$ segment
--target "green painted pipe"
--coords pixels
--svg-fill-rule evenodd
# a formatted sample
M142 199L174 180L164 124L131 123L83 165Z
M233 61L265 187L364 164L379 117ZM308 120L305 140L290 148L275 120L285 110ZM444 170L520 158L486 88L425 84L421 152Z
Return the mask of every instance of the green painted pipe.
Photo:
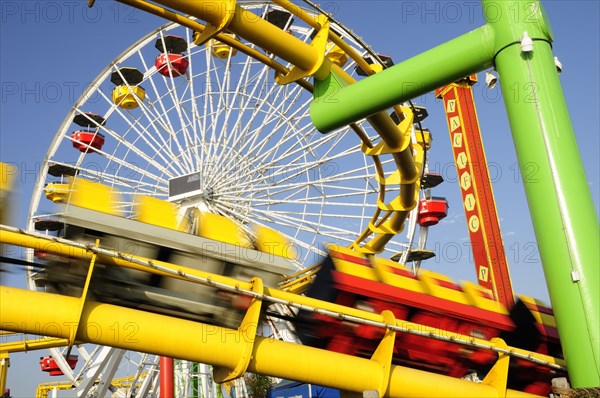
M440 86L495 65L499 74L521 171L526 178L525 188L546 278L572 385L576 387L600 387L600 235L598 221L551 51L552 32L545 13L539 1L522 0L508 1L482 0L486 25L352 85L345 85L333 74L327 79L315 82L315 98L311 106L311 116L318 130L327 132L426 93ZM521 40L525 31L533 40L533 51L526 54L521 50Z
M322 132L328 132L364 118L382 110L427 93L439 87L491 66L493 57L493 36L488 26L483 26L390 68L346 87L341 80L332 73L328 79L314 81L314 99L310 108L310 114L315 127Z
M201 396L199 393L200 384L199 379L200 379L199 370L199 363L193 361L192 366L192 372L193 376L192 381L192 398L198 398Z
M592 198L576 142L550 45L552 34L540 3L531 1L507 2L484 0L483 4L489 26L493 28L497 52L495 62L499 76L531 214L546 278L572 385L576 387L600 387L600 288L599 227ZM520 41L526 31L533 40L533 52L522 52ZM515 16L515 10L519 10L523 18L496 18L492 15Z

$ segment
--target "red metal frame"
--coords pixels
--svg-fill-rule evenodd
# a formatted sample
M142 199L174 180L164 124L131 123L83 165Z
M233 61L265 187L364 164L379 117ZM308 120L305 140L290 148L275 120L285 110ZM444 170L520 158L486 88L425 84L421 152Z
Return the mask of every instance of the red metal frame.
M161 355L159 364L160 384L160 398L174 398L174 362L173 358L163 357Z

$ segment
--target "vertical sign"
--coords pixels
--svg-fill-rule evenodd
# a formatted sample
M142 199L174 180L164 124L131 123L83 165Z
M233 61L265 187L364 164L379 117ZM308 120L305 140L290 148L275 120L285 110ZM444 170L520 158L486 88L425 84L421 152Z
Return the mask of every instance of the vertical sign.
M462 196L475 265L479 284L489 290L493 297L509 309L514 305L514 296L507 264L487 165L473 100L471 84L477 80L464 79L463 81L446 86L436 91L437 96L443 98L457 174Z

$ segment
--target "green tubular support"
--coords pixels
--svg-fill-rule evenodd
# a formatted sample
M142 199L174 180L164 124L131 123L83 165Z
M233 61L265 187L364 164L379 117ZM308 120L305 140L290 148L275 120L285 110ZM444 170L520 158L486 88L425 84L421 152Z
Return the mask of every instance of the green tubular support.
M450 41L354 84L346 86L333 72L327 79L314 81L314 100L310 108L310 114L315 127L320 131L325 133L336 129L412 98L425 94L441 86L491 66L493 51L493 37L487 25L483 26Z
M328 132L467 76L495 65L499 75L520 167L524 175L535 169L535 176L524 181L525 188L537 241L572 385L576 387L600 387L600 235L597 217L551 51L552 31L540 1L522 0L507 1L481 0L487 24L468 33L352 85L347 85L333 73L327 79L315 81L315 97L311 107L311 116L317 129L322 132ZM533 50L524 53L520 45L525 31L533 41Z
M522 174L530 178L524 178L524 184L541 258L571 382L574 387L600 387L600 287L599 228L594 206L551 51L552 34L543 9L538 1L501 2L484 0L483 4L488 24L494 31L496 52L495 63L501 84L514 142ZM523 53L520 41L526 31L533 40L533 51ZM507 15L513 18L497 18L492 15Z

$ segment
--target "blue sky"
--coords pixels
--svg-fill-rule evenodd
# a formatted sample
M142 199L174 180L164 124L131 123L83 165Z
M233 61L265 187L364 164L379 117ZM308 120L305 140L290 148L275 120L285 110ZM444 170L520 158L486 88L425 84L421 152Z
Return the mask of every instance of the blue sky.
M77 98L99 71L133 42L162 23L160 19L111 1L98 0L93 10L87 10L84 1L33 1L3 1L0 5L0 160L20 166L19 199L14 219L15 225L24 226L30 196L39 168L55 132ZM598 1L544 1L556 39L553 50L564 66L561 80L596 208L598 214L599 192L599 91L600 6ZM377 51L391 56L396 63L477 27L484 23L478 1L349 1L323 2L323 7L345 25L350 27ZM483 83L474 87L479 118L491 173L507 256L516 292L548 300L534 237L499 87L489 91ZM451 206L448 218L431 230L430 247L438 252L438 257L425 267L450 275L457 280L475 280L474 269L471 264L467 233L442 106L431 94L414 101L428 107L430 116L424 124L434 133L433 147L429 154L431 171L442 173L448 182L435 189L435 195L448 197ZM38 382L51 380L41 373L37 364L38 353L12 355L9 383L14 395L20 397L32 397ZM23 274L2 275L3 284L23 286Z

